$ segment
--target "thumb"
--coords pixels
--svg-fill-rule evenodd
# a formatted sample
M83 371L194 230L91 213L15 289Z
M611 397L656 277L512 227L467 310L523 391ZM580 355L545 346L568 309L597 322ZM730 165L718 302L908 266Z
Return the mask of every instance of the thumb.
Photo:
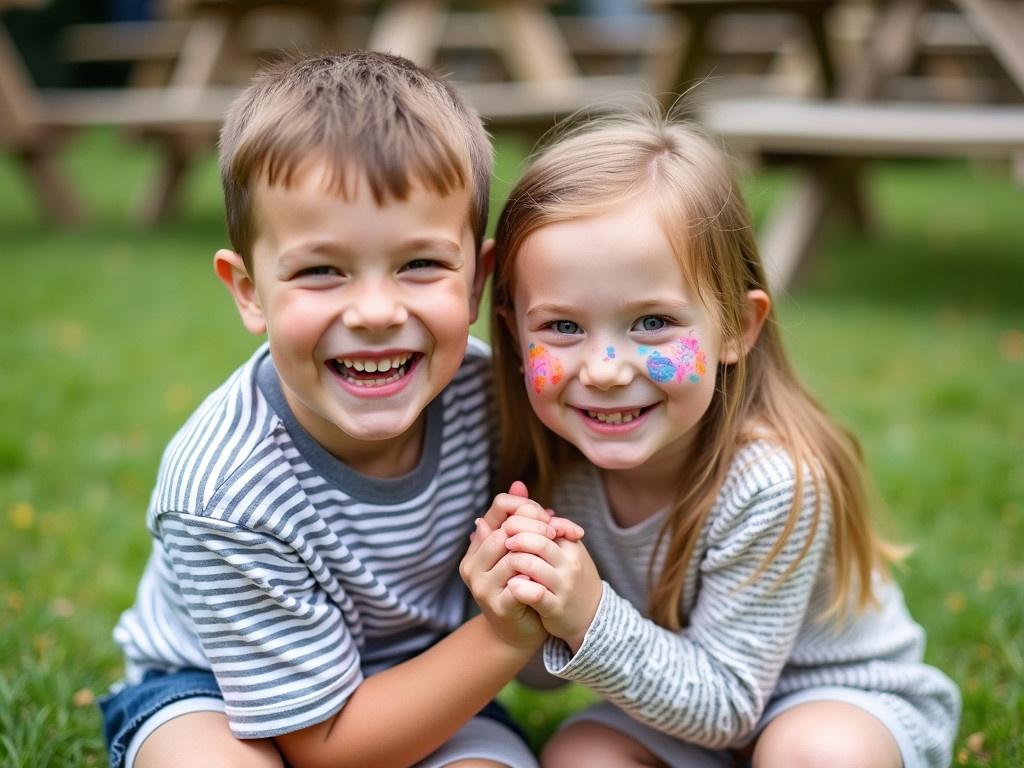
M521 481L516 480L512 483L509 490L509 494L525 498L529 497L527 486Z

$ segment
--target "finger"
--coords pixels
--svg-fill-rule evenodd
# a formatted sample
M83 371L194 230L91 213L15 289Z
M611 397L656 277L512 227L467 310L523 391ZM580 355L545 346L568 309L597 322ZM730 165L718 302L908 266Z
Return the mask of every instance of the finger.
M471 570L482 572L490 571L507 552L505 545L506 535L500 528L485 537L479 536L480 543L477 550L470 559L469 566Z
M543 603L547 594L550 594L543 585L521 576L508 581L507 591L518 603L532 607L538 606Z
M516 551L507 553L505 558L510 566L518 573L527 576L531 579L540 583L553 592L557 593L562 582L558 569L539 556L523 551Z
M563 610L556 596L548 589L539 583L523 579L510 582L506 590L515 598L516 602L534 609L543 619L555 616Z
M547 523L550 518L548 512L535 502L527 501L525 504L522 499L518 499L519 503L514 510L514 515L521 515L542 521Z
M556 530L545 522L522 515L517 514L507 519L502 525L502 529L509 537L520 533L529 532L544 536L550 539L554 539L556 534Z
M529 532L522 532L508 538L505 543L506 549L511 552L524 552L540 558L553 567L560 567L564 561L563 552L554 541L545 536Z
M518 496L524 498L528 498L529 496L527 486L521 481L515 481L510 485L509 495Z
M494 499L490 508L484 517L485 520L491 528L498 528L509 517L517 513L518 509L524 506L524 497L508 494L498 494ZM524 514L528 514L534 518L547 520L549 515L534 502L528 501L526 503L535 508L537 512L528 512L524 510Z
M548 523L555 531L556 538L564 538L570 541L579 541L583 538L585 531L580 525L566 518L556 516L550 519Z

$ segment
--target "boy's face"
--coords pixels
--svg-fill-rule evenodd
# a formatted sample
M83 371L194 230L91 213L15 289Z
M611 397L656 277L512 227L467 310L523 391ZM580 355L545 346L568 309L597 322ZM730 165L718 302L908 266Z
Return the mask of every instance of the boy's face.
M237 254L221 250L215 259L217 272L231 289L247 327L254 333L266 332L286 398L300 423L333 454L347 460L388 447L379 441L407 440L428 403L449 383L463 360L469 327L475 317L487 268L477 268L467 191L457 191L444 197L415 185L406 200L390 200L378 207L364 178L359 178L348 200L327 188L324 162L312 161L300 168L290 187L253 185L258 232L249 275Z

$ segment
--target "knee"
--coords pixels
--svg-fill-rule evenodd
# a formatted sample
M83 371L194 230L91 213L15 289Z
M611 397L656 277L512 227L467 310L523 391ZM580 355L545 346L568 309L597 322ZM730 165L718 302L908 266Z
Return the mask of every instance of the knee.
M565 728L555 734L544 747L541 757L542 768L621 768L625 766L649 766L661 764L642 745L624 734L597 723L579 722Z
M815 703L814 709L796 708L782 715L767 726L755 745L752 762L753 768L900 768L902 760L892 737L882 723L863 711L847 705L838 705L834 708Z

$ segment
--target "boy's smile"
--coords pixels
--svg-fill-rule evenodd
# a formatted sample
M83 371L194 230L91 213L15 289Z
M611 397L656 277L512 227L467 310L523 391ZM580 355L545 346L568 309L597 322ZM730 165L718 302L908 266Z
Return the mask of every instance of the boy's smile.
M414 184L406 200L386 200L378 206L363 176L353 178L345 196L328 187L324 163L311 161L299 169L290 186L255 184L254 206L259 224L252 256L252 278L233 276L235 295L247 327L254 332L266 332L285 396L297 419L316 440L348 463L390 452L401 459L393 474L410 470L417 459L424 408L451 381L463 359L469 326L474 319L485 271L478 275L467 191L457 191L444 197ZM228 261L237 254L220 252L217 259Z

